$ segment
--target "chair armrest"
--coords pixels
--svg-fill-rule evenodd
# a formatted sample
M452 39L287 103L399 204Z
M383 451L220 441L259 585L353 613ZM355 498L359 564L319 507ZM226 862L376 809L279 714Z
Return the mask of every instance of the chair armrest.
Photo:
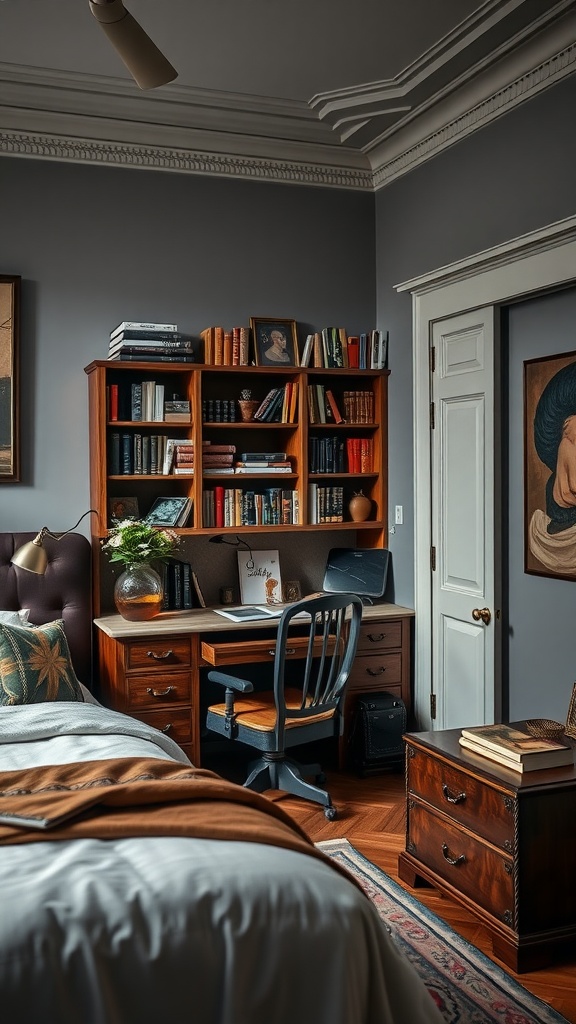
M219 684L242 693L252 692L254 687L252 682L238 677L217 671L210 671L207 676L208 680Z

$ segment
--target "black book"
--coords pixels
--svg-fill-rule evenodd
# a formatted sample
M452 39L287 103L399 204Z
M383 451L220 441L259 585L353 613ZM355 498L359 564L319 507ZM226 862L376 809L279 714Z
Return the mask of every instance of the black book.
M194 605L193 601L192 582L192 575L191 564L187 562L182 562L182 567L181 571L182 575L182 605L183 609L192 609Z
M121 434L121 470L122 474L131 474L133 471L133 439L132 435L128 433Z
M182 563L176 559L170 566L171 571L170 604L172 609L179 610L183 608L182 581Z
M110 436L110 453L109 451L110 466L109 471L111 475L120 475L120 432L113 432Z
M187 353L186 355L162 354L132 353L125 353L121 351L118 356L112 357L121 361L131 361L151 363L162 362L166 362L189 363L194 362L194 357L193 353Z

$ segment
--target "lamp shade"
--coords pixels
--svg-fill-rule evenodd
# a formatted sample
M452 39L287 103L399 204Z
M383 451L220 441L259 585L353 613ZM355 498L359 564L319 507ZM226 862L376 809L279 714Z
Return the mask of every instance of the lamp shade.
M177 77L177 72L138 23L124 7L122 0L92 0L89 4L92 13L137 84L142 90L153 89L172 81Z
M20 547L14 554L11 559L11 563L29 572L41 575L45 573L47 567L48 561L47 555L42 543L42 534L38 534L36 538Z

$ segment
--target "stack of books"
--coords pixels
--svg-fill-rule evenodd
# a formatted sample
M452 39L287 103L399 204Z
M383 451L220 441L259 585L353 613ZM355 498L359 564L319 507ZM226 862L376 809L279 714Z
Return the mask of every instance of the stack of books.
M176 324L164 324L140 322L122 322L110 334L108 360L159 362L194 362L194 338L178 331Z
M244 452L238 461L235 462L235 474L248 474L252 473L260 475L264 475L268 473L292 473L293 469L291 460L285 452Z
M574 763L574 750L571 745L549 739L536 737L526 732L506 724L493 724L462 729L459 743L464 749L514 771L521 773L542 769L569 765Z

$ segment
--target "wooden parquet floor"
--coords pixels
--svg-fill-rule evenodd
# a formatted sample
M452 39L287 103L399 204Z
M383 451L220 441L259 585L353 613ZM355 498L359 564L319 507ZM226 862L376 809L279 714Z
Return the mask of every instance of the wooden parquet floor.
M397 870L398 853L404 848L404 779L402 774L392 773L361 779L357 776L328 771L327 787L338 810L338 818L332 822L327 821L321 808L302 800L278 793L267 793L270 798L278 801L298 822L314 842L335 838L346 838L365 856L401 885ZM492 955L491 943L486 929L466 910L433 888L423 887L413 890L404 885L415 897L535 995L553 1007L572 1024L576 1024L576 949L571 963L544 970L516 975Z

